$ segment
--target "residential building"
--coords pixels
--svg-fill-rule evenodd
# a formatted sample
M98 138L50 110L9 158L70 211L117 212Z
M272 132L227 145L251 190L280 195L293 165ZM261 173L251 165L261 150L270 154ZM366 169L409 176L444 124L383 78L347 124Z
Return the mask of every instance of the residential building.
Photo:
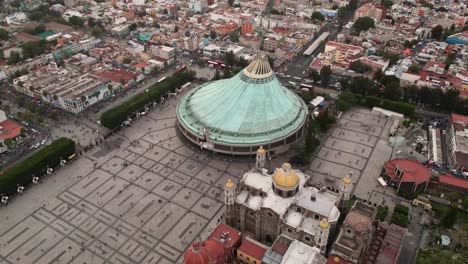
M373 264L396 264L402 248L404 239L407 233L407 229L394 224L388 224L384 222L379 222L377 226L368 249L364 257L363 258L362 263Z
M64 3L65 7L69 8L73 8L75 4L75 1L73 0L64 0Z
M270 52L275 52L275 51L277 47L277 40L273 38L265 38L263 44L263 50Z
M208 6L208 4L207 0L191 0L189 3L189 8L193 10L194 12L203 13L205 12Z
M241 27L241 34L243 35L248 34L253 32L253 25L252 21L248 20L244 21L243 20Z
M6 140L10 140L13 142L17 140L21 135L21 130L25 128L13 120L12 120L7 117L4 111L0 110L0 153L2 153L8 150L8 146L5 142Z
M195 51L199 49L199 44L200 40L199 38L195 36L190 36L192 37L187 37L183 38L183 49L189 51Z
M151 47L152 54L157 57L161 58L170 62L174 60L175 56L175 49L176 48L159 45L157 46L155 46Z
M383 72L385 72L389 65L390 61L391 60L385 59L385 58L373 55L365 57L364 57L359 60L362 63L371 67L372 71L374 72L378 70L380 70Z
M356 201L352 208L347 215L341 227L337 238L331 249L331 255L337 256L339 261L341 258L352 263L357 263L366 251L371 240L374 230L373 222L377 212L376 208L359 201Z
M319 264L323 264L326 262L326 258L320 254L321 252L319 248L310 246L297 240L293 240L291 244L282 259L281 264L296 264L300 263Z
M262 259L268 247L254 240L247 237L244 237L240 246L237 250L237 258L238 262L246 264L258 264L262 263Z
M386 11L384 7L377 6L372 3L367 3L358 8L355 12L354 16L354 20L356 20L361 17L368 17L372 18L375 22L379 22L385 17Z
M461 115L452 113L450 119L448 131L446 132L448 151L449 161L449 165L451 168L458 169L468 168L468 116Z
M5 15L4 21L9 25L14 24L19 25L27 21L27 17L25 13L23 12L16 12L10 15L6 16Z

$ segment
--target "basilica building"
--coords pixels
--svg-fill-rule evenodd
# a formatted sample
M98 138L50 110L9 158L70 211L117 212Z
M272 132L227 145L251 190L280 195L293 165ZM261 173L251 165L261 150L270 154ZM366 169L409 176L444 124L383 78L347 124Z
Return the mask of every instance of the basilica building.
M225 220L226 224L238 230L243 234L267 245L271 245L281 234L309 245L317 247L324 253L330 235L336 227L340 214L338 207L349 198L352 187L351 178L347 175L342 179L339 194L323 188L308 186L309 177L298 170L294 170L289 163L284 163L281 167L274 170L273 174L269 174L265 167L266 157L266 150L261 147L256 152L256 165L254 169L245 173L237 186L230 180L225 184Z

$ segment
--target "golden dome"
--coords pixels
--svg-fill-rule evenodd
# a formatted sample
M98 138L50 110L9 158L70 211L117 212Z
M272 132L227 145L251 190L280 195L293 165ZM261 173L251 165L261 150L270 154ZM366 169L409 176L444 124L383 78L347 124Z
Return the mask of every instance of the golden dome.
M321 220L319 224L320 228L325 229L327 229L329 227L329 223L328 222L325 218Z
M229 178L225 185L226 188L231 189L234 187L234 184Z
M258 150L257 151L257 152L259 155L263 155L267 152L266 151L263 147L264 146L260 146Z
M278 186L290 189L295 187L297 186L299 182L299 178L295 171L291 169L291 165L288 163L284 163L282 167L282 168L276 170L274 174L273 175L273 180L277 186Z
M350 184L352 181L351 177L348 175L346 175L342 180L342 182L346 184Z

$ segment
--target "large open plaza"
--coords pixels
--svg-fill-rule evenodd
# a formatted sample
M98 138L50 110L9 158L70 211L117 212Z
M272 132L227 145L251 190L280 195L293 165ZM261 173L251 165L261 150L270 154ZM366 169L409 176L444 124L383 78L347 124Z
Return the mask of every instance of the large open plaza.
M165 105L134 122L132 126L110 137L107 141L29 189L7 206L0 208L0 264L71 263L75 264L126 263L164 264L181 262L183 253L194 240L204 239L219 222L223 211L223 185L229 179L235 182L249 164L214 158L212 154L202 152L193 145L182 142L176 134L175 115L176 98L171 98Z

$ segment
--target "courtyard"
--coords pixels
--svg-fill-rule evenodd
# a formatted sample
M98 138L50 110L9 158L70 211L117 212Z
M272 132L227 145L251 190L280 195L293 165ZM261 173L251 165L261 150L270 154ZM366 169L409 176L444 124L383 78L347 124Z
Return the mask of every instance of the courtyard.
M181 262L184 251L196 240L203 240L222 219L223 207L223 186L228 179L236 182L249 165L246 161L233 161L225 157L216 159L213 154L201 151L192 145L182 142L176 134L175 121L175 109L178 98L172 98L158 109L133 122L132 126L110 137L107 141L29 189L22 195L15 198L10 205L0 208L0 264L11 264L70 263L74 264L127 263L160 264Z

